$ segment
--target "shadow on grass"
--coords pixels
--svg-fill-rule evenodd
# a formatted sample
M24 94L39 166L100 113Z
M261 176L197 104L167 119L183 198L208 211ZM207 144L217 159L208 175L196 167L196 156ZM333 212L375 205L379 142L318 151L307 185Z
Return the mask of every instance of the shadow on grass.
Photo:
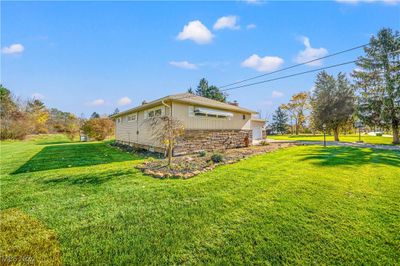
M367 148L338 147L337 147L321 147L316 150L319 152L315 152L315 148L308 153L301 155L301 161L312 161L314 164L324 166L339 166L344 165L353 166L369 164L380 164L400 167L400 152L385 150L375 150Z
M108 171L97 173L99 172L87 174L79 174L71 176L63 176L55 178L42 180L42 183L48 185L75 185L79 186L86 185L100 185L114 178L118 178L118 177L127 175L132 173L133 170L121 170L117 171Z
M11 174L16 174L49 170L73 167L87 166L134 160L142 159L142 157L124 153L110 147L105 143L72 143L68 144L59 144L45 147L28 161Z

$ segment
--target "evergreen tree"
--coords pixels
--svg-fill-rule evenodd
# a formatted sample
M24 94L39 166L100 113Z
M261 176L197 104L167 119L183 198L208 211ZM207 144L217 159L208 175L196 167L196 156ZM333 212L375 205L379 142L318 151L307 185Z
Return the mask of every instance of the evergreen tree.
M204 78L202 78L199 83L195 91L195 94L200 96L215 100L222 102L226 102L227 94L224 93L220 91L217 87L213 85L209 86L208 81ZM191 89L192 88L188 89L191 90Z
M117 107L111 115L114 115L119 113L120 111Z
M281 107L278 107L274 114L272 118L273 122L271 126L272 126L273 131L278 133L283 134L287 132L287 128L288 116L285 112Z
M92 119L95 118L100 118L100 116L97 112L93 112L90 118Z
M391 29L385 28L378 32L377 37L372 36L370 40L369 46L364 48L365 55L360 57L356 63L359 69L353 72L352 76L355 78L355 86L358 91L358 115L366 125L373 127L378 127L386 129L391 128L393 133L393 143L396 144L400 143L399 137L400 117L400 36L398 31L393 32Z
M343 73L339 73L336 80L332 75L330 75L323 71L317 74L317 79L315 83L315 89L311 98L312 111L313 121L318 129L322 129L322 125L325 124L328 130L333 130L335 141L339 141L339 129L348 122L354 112L354 91Z

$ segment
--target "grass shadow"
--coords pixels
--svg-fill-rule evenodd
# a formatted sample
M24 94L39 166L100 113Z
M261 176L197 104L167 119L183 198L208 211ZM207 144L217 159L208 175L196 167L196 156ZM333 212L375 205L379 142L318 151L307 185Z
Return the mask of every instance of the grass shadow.
M42 183L46 185L74 185L78 186L93 185L100 185L114 178L127 175L132 173L132 170L119 170L117 171L110 171L99 173L81 174L64 176L60 176L56 178L46 179L42 180Z
M336 146L332 147L319 147L315 153L315 148L308 153L301 155L300 161L312 161L314 164L322 166L329 166L333 167L338 166L355 166L369 164L378 164L394 166L400 167L400 152L395 151L383 150L378 150L367 148L339 147Z
M105 143L71 143L69 144L61 144L46 146L29 160L15 171L11 174L16 174L49 170L65 168L87 166L134 160L138 160L144 158L141 156L124 153L110 147Z

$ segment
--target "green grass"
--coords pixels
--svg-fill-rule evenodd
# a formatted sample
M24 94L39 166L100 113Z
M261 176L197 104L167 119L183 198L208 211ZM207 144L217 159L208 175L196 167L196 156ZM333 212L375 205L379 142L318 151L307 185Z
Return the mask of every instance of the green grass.
M199 264L336 264L393 265L400 262L400 153L392 151L335 147L300 146L250 158L235 164L221 166L212 171L187 180L175 179L160 180L145 176L133 167L144 159L108 147L105 143L70 143L61 137L50 137L22 142L3 142L1 148L1 210L8 212L10 208L18 210L28 217L44 226L40 231L48 230L55 233L60 246L62 263L66 265ZM26 247L23 240L15 243L14 249ZM2 226L2 237L7 234Z
M313 135L309 134L311 135L275 135L267 136L267 138L279 140L291 140L312 141L323 141L324 139L323 135ZM366 143L373 144L391 145L392 143L392 137L362 135L360 139ZM355 142L359 140L359 136L357 135L339 135L339 138L340 142ZM326 138L327 141L334 141L334 139L333 135L327 135Z

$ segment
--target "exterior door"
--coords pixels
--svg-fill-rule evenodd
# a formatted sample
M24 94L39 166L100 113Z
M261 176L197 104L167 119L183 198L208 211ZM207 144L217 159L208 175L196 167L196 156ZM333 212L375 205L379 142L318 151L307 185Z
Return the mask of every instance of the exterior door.
M253 128L252 131L252 136L254 140L261 139L262 137L262 128L258 126L257 126Z

